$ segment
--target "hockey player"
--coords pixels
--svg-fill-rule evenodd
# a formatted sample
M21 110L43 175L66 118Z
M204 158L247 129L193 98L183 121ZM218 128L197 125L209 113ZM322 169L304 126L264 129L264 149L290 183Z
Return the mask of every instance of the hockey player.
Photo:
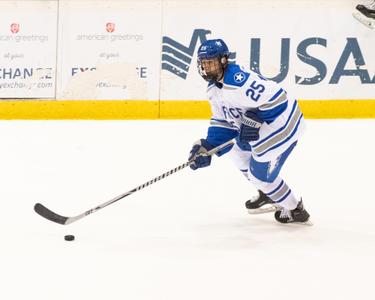
M369 1L365 4L358 4L356 7L357 11L353 13L353 17L366 26L374 30L375 26L375 0L367 0Z
M234 64L228 64L229 49L222 39L207 40L201 44L198 50L198 70L200 74L208 83L207 92L211 107L212 115L206 138L198 140L193 146L188 159L194 161L190 166L193 170L209 166L211 162L211 156L204 155L207 151L225 142L235 138L237 142L232 146L219 152L218 157L228 152L233 159L238 168L259 191L259 195L246 202L246 207L250 213L255 213L267 211L275 211L275 219L282 223L309 223L309 213L305 210L301 199L297 198L286 183L279 175L281 169L285 161L295 147L304 127L304 119L296 100L288 96L287 92L276 83L265 79L260 75ZM262 210L266 204L272 204L271 209Z

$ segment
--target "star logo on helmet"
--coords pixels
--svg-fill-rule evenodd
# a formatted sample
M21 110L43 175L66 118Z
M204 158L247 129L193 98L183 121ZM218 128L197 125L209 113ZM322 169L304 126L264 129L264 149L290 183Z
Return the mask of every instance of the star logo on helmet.
M244 81L245 77L244 73L243 72L239 72L234 75L234 80L236 83L240 83Z

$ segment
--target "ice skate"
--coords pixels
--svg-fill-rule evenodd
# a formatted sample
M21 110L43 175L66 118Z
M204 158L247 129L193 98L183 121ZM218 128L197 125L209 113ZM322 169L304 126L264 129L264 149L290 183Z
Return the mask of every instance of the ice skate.
M375 10L367 7L363 5L360 4L356 6L357 11L353 13L353 17L359 21L361 23L367 27L371 29L374 29L375 27Z
M274 212L278 210L278 208L271 199L262 192L262 191L258 190L258 195L253 197L245 203L246 208L248 209L248 213L251 214L261 214L270 212Z
M288 210L283 208L275 212L275 218L278 222L283 223L292 223L308 225L313 225L311 221L310 220L310 216L308 212L304 209L302 199L298 204L296 208L293 210Z

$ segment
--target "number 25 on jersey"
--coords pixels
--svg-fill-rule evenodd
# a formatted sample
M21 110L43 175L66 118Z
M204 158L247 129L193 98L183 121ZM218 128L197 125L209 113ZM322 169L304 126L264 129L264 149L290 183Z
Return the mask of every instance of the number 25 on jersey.
M251 99L255 101L258 101L261 95L264 91L265 89L264 85L260 84L256 84L258 83L254 80L251 84L250 87L246 92L246 96L250 96Z

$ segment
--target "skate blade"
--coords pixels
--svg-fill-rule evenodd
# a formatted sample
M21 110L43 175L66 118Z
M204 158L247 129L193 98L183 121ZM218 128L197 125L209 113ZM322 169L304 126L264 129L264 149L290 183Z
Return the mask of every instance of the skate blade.
M252 215L258 214L262 214L267 213L274 212L278 210L278 207L277 207L273 205L272 205L268 207L266 207L255 209L248 209L248 213Z
M314 224L310 221L312 220L309 220L305 222L295 223L297 224L309 226L313 226Z
M367 27L371 29L374 29L375 27L375 20L374 22L365 16L358 12L355 12L352 14L354 18Z
M305 222L297 222L281 223L277 223L282 225L285 226L291 226L289 225L297 226L302 225L307 226L311 226L315 225L310 221L312 220L309 220Z

